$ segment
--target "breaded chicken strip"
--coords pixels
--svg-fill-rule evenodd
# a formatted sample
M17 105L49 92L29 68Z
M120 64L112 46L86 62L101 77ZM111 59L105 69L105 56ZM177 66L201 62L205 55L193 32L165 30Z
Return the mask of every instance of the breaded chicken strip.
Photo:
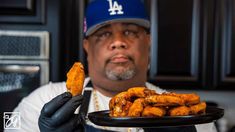
M161 117L165 115L166 114L166 110L164 108L158 107L146 106L143 111L142 114L142 116L147 117Z
M185 116L190 114L190 108L186 106L179 106L177 107L176 107L169 109L168 114L170 116Z
M128 113L128 116L134 117L138 117L142 115L141 114L144 108L144 98L139 98L135 100L131 106Z
M199 104L193 105L189 107L190 109L190 114L196 115L197 114L204 114L206 110L206 103L204 102L200 102Z
M182 98L174 96L166 95L150 95L152 96L147 96L145 99L145 101L146 103L151 105L154 106L175 106L184 105L184 100Z

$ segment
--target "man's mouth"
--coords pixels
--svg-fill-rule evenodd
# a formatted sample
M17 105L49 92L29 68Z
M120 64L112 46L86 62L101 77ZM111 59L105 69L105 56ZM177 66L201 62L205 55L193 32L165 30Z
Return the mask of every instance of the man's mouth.
M117 56L113 56L110 60L111 63L124 63L130 61L130 60L127 56L121 55L115 55Z

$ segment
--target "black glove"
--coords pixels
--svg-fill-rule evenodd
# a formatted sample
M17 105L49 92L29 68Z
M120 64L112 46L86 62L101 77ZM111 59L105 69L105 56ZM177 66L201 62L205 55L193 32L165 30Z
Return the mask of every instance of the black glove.
M49 102L45 104L41 111L41 112L38 123L39 127L41 132L72 132L76 130L77 131L83 131L83 127L81 123L80 117L78 114L74 114L75 111L78 106L82 103L83 97L82 95L72 97L71 93L67 92L64 93L54 98Z

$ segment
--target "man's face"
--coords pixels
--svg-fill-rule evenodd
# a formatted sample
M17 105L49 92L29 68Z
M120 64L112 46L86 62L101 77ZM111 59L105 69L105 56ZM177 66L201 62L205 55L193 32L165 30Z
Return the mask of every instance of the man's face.
M113 23L105 26L101 28L94 33L90 36L84 41L84 48L86 51L88 56L89 72L90 76L100 75L98 77L104 77L111 80L126 80L130 79L139 74L146 74L149 61L150 40L149 35L144 28L134 24L126 23Z

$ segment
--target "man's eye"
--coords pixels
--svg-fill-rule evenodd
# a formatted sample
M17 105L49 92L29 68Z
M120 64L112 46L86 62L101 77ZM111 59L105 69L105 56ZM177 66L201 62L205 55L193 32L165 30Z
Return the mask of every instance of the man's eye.
M129 36L135 36L139 33L138 32L130 30L126 30L125 32L124 30L124 35Z
M102 32L104 33L100 33L96 35L97 37L102 38L109 37L111 34L111 32Z

